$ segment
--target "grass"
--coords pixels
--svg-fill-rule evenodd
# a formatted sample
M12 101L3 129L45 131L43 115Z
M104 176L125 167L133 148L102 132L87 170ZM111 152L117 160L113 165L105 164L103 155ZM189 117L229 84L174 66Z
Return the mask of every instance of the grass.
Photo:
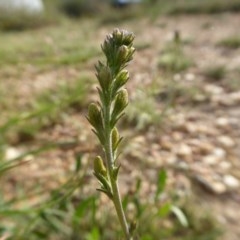
M99 50L94 47L88 39L89 35L87 34L86 29L81 29L81 31L77 31L78 27L78 24L72 24L66 23L66 29L63 28L59 29L55 27L50 27L46 29L42 29L38 31L32 30L30 35L23 32L18 33L18 38L13 37L14 33L4 34L0 41L0 65L3 66L10 65L17 67L31 62L34 66L39 68L49 66L74 65L74 64L78 65L86 61L99 54ZM33 39L31 34L36 35ZM65 35L66 30L69 34Z
M29 15L23 12L21 12L14 14L8 14L0 11L0 29L4 31L21 31L27 29L31 29L40 27L47 24L47 20L42 16L44 15Z
M203 75L208 79L211 81L218 81L223 79L226 75L226 70L225 66L221 65L215 65L217 66L213 66L207 67L207 68L203 70Z
M108 201L105 206L97 195L90 192L90 196L86 195L83 191L84 182L86 181L88 165L83 165L81 158L76 158L76 163L74 171L69 176L65 183L50 192L49 197L38 205L30 207L25 207L20 209L15 206L18 202L27 200L27 195L21 199L15 198L4 202L0 195L0 203L1 207L0 212L1 225L0 234L3 235L7 231L10 235L9 240L30 238L34 240L47 239L82 239L97 240L104 239L108 240L113 239L120 231L115 217L109 209ZM202 212L192 210L195 206L188 202L183 202L181 206L177 208L175 204L179 205L177 201L168 200L160 197L164 191L167 177L165 170L160 170L157 174L156 189L153 202L150 195L142 199L142 181L138 179L131 192L123 199L124 207L129 209L136 214L139 226L143 226L137 229L138 234L134 238L139 239L157 239L161 238L165 239L184 240L201 239L215 240L220 235L214 219ZM186 216L189 223L188 227L183 227L181 218L173 213L172 209L178 209L178 212ZM101 209L98 215L98 209Z
M230 91L238 91L240 88L240 68L235 68L237 69L234 69L228 73L227 77L222 81L222 85L227 89Z
M236 36L238 35L234 36L231 36L223 39L218 42L217 45L223 47L230 49L236 49L240 47L240 36Z
M144 91L140 89L139 89L135 91L135 95L134 99L131 103L131 104L127 109L127 114L126 119L131 125L135 126L137 130L141 130L145 129L149 126L153 125L157 125L161 123L162 115L161 111L158 108L157 104L155 100L154 95L149 92Z
M237 0L231 0L227 1L223 0L194 0L196 1L189 0L167 1L163 0L155 1L148 0L150 1L145 1L141 10L141 14L145 14L146 12L151 20L155 20L159 15L182 15L187 14L191 15L202 14L217 14L227 12L231 12L236 13L240 11L240 2Z
M183 71L187 69L193 65L193 62L189 57L188 58L184 52L183 46L183 42L180 36L180 32L175 32L175 34L174 38L171 42L167 43L159 57L158 66L162 69L169 73L174 72L174 73Z
M21 142L33 140L35 135L42 129L52 126L61 121L63 114L71 109L75 111L79 111L86 103L86 96L92 80L88 77L84 77L77 79L74 83L70 84L65 83L54 88L46 91L38 95L32 103L28 110L16 114L6 121L0 128L1 134L10 140L14 142Z
M238 0L231 0L227 2L223 0L212 0L208 1L206 0L196 1L186 0L184 1L179 1L175 4L171 3L165 8L165 12L169 14L204 14L202 13L209 14L213 14L225 12L239 12L240 10L240 4Z
M126 9L115 10L109 7L109 3L106 1L97 6L96 0L87 1L83 0L79 1L75 0L61 0L60 2L55 0L52 1L44 0L45 8L45 12L43 15L35 16L34 17L19 13L13 17L6 16L4 12L0 14L0 29L7 31L20 31L28 29L32 29L38 27L45 27L57 23L62 20L63 16L60 12L64 13L73 18L85 16L89 16L93 17L97 16L101 18L102 24L111 23L120 23L123 19L128 20L139 17L147 12L151 18L155 18L160 14L213 14L225 12L240 12L240 4L238 0L231 0L227 1L221 0L198 0L194 1L190 0L178 1L145 1L141 4L136 4L136 6L130 6L130 11ZM108 14L113 12L115 14Z

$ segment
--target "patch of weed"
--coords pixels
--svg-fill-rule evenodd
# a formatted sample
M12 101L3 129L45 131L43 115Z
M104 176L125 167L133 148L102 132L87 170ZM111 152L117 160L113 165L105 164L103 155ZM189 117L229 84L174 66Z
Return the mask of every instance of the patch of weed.
M208 79L211 81L218 81L222 79L226 76L226 70L225 66L221 65L215 65L217 66L213 66L207 67L207 68L203 70L203 75Z
M24 13L17 13L13 14L1 12L0 15L0 29L6 31L21 31L23 30L37 28L47 24L47 22L43 15L29 15Z
M96 14L98 11L98 4L96 0L61 0L59 5L60 10L70 17L74 18L81 17L83 16Z
M169 14L201 14L205 13L210 14L214 14L229 11L233 12L237 12L240 11L240 5L239 1L235 0L231 0L227 2L223 0L212 0L208 1L206 0L203 0L199 1L182 1L184 2L179 1L178 3L174 4L169 4L167 8L166 7L166 12Z
M86 29L88 27L86 23L80 32L79 30L78 23L73 23L66 21L60 28L53 26L50 28L42 29L31 34L25 32L13 33L3 33L3 34L0 40L0 66L14 66L15 68L19 66L31 64L38 69L44 67L44 66L49 68L64 65L74 65L81 64L86 61L99 54L99 50L94 47L94 43L89 41L89 35ZM34 33L35 38L31 37Z
M68 84L66 83L58 86L57 88L49 90L36 97L28 111L25 111L9 119L6 123L1 126L0 131L3 135L15 142L32 140L37 133L38 133L40 129L51 126L62 120L61 119L61 116L67 111L71 108L78 111L80 109L86 104L86 95L92 79L86 78L81 78L76 80L74 84Z
M139 89L134 93L136 94L134 99L128 107L126 111L127 111L127 113L126 120L131 123L139 130L143 129L152 124L159 124L161 121L162 117L161 110L157 104L152 94L145 91L143 91Z
M193 65L193 61L185 55L184 51L183 50L183 43L178 32L176 32L173 40L165 46L159 58L158 65L160 68L168 72L179 72L183 71L187 69L191 66Z
M240 88L240 68L235 68L237 69L233 69L230 73L229 71L228 77L224 79L222 83L224 86L225 87L230 91L238 91Z
M219 41L217 44L219 46L225 47L229 49L236 49L240 47L240 36L232 36L228 37Z

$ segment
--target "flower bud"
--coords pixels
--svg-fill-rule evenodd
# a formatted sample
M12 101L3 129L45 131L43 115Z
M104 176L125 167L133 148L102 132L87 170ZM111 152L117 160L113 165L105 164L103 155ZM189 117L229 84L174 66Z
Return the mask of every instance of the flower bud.
M97 77L102 88L103 89L108 89L110 85L112 80L112 76L110 68L107 66L103 65L102 67L98 66L97 72L98 71Z
M129 62L132 58L133 53L135 52L135 48L133 47L129 47L129 55L131 58L131 59L128 60Z
M121 71L116 78L115 83L120 86L122 86L128 81L129 77L129 72L125 69Z
M133 33L127 32L125 32L123 37L123 41L122 44L129 46L132 44L135 37Z
M126 106L128 103L128 93L126 89L121 89L123 90L120 90L117 96L115 104L116 103L119 107L123 106L121 107L126 107Z
M99 156L97 156L94 160L94 171L96 175L101 174L99 175L106 176L107 176L107 171L105 166L104 165L102 158Z
M129 51L127 46L125 45L123 45L119 47L117 55L117 62L121 64L126 63L126 61Z
M116 42L121 44L123 36L123 32L118 29L114 29L113 34L112 32L112 36Z
M121 89L123 90L120 90L116 97L113 110L112 114L112 118L115 119L120 115L127 105L128 103L128 93L126 89Z
M129 75L128 71L124 69L124 70L121 71L117 76L114 82L113 83L112 93L114 97L115 96L118 90L123 86L124 86L129 79Z
M88 119L90 123L91 123L94 128L99 129L97 128L102 127L102 118L101 113L98 107L95 103L91 103L88 108Z
M111 134L112 142L113 149L116 150L117 147L120 139L119 133L116 127L114 127Z
M101 44L101 47L106 56L107 56L111 53L112 49L110 40L110 36L107 36L107 37L104 42L102 46Z

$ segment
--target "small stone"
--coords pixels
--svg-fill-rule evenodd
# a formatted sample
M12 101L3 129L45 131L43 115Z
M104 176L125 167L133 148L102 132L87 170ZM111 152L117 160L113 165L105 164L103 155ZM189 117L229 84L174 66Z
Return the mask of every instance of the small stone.
M215 148L213 152L213 155L220 159L227 157L226 156L226 151L224 149L220 148Z
M20 150L14 147L8 147L5 152L5 159L8 160L9 160L19 157L22 153Z
M222 193L226 192L227 189L226 189L225 185L220 182L213 182L211 186L212 189L214 193L218 194L222 194Z
M212 135L210 136L214 135L214 137L217 133L216 129L214 127L201 123L203 124L199 124L197 130L198 133L206 134L207 135Z
M215 194L224 194L222 193L226 192L227 188L226 187L224 183L223 185L223 183L219 181L215 181L212 179L205 178L201 176L197 175L196 177L195 175L195 178L197 181L198 182L207 190Z
M222 118L217 118L216 121L216 125L219 127L224 127L229 126L229 120L226 118L220 117Z
M179 82L181 79L181 75L180 74L176 74L173 76L173 80L177 82Z
M177 147L176 152L177 155L181 157L185 157L190 156L192 155L192 151L191 147L190 147L186 144L181 144L179 145L181 146Z
M236 92L234 92L230 94L229 93L229 97L235 104L240 103L240 91Z
M177 167L182 170L189 170L189 164L185 163L187 162L181 161L178 163L177 162Z
M211 84L207 84L205 87L205 91L208 93L212 94L213 95L218 95L223 93L224 91L224 89L222 87Z
M240 184L239 180L235 177L231 175L225 175L223 178L223 182L225 183L228 188L235 189L239 187L240 185Z
M183 133L176 131L172 133L172 136L175 141L181 141L183 138Z
M225 170L229 169L232 165L230 162L226 161L223 161L219 163L219 167L224 170Z
M221 136L217 138L218 141L222 146L226 148L230 148L235 146L235 142L234 141L231 137L227 136Z
M211 169L207 167L206 166L206 165L199 161L191 163L190 168L191 171L198 174L202 176L202 175L206 176L210 176L212 173Z
M177 160L176 156L172 155L168 156L167 156L163 159L165 159L167 164L171 165L176 164Z
M230 95L224 94L221 94L217 95L212 96L212 98L211 99L213 103L219 104L225 106L231 106L235 104L235 103L233 99L228 96Z
M207 142L200 142L199 145L199 152L202 154L208 154L213 151L214 148L213 145Z
M137 136L131 140L133 140L133 141L137 143L142 144L146 141L145 140L144 136Z
M161 149L168 151L170 151L173 147L173 145L171 141L165 138L161 139L160 143Z
M208 155L204 157L202 158L204 159L202 159L205 164L210 165L215 165L219 162L219 158L213 155Z
M187 81L191 81L195 80L195 75L191 73L187 73L185 76L185 78Z
M207 100L207 96L203 94L198 93L194 95L193 100L197 102L203 102Z
M196 133L197 132L197 128L196 124L195 124L191 122L187 122L187 124L186 122L184 126L186 131L186 132L191 133Z

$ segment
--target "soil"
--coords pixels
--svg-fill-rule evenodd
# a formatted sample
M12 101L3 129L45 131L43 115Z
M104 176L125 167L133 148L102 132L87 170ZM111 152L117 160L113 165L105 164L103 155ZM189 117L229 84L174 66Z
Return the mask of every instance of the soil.
M162 93L169 94L166 87L161 88L162 81L164 86L182 86L186 89L195 89L196 93L187 96L180 92L174 99L173 107L167 109L162 123L148 126L142 130L136 130L132 122L132 129L122 126L122 135L129 144L125 144L121 173L123 192L127 192L131 186L131 179L129 175L133 177L139 176L147 183L143 187L143 194L154 188L152 184L156 175L156 171L164 167L168 169L168 182L169 188L173 189L183 196L191 195L198 202L212 213L224 228L225 233L220 239L225 240L240 240L240 234L240 110L240 74L236 75L236 71L240 69L240 49L227 49L216 44L222 39L239 34L240 15L226 14L212 15L160 17L154 21L146 18L129 21L120 24L119 28L125 28L135 33L137 50L134 60L128 68L131 74L131 79L128 84L131 101L133 105L138 90L143 91L154 84L154 95L156 103L156 112L161 111L166 103L162 97ZM65 181L69 173L74 167L75 155L79 153L83 154L83 165L86 170L88 184L85 188L87 192L95 191L96 182L92 175L92 165L91 158L100 150L88 123L85 118L86 108L79 112L73 111L64 115L59 123L41 132L34 141L27 144L20 144L7 148L8 155L21 152L30 147L40 146L42 143L55 141L61 144L59 148L36 156L28 156L26 160L30 161L5 177L7 184L3 187L9 195L21 186L28 189L29 195L34 196L36 183L40 188L52 189ZM194 64L188 69L171 77L164 71L158 67L158 61L164 48L168 42L173 40L174 31L178 31L183 42L184 53L192 59ZM44 72L31 72L31 81L27 81L28 69L23 73L21 84L25 82L29 89L19 90L19 99L23 98L41 87L46 88L50 85L54 86L56 78L63 75L67 78L78 74L78 69L68 66L63 70L48 70ZM213 81L204 75L204 71L207 67L224 65L227 73L221 80ZM95 34L96 44L100 45L106 34L112 31L113 25L99 27ZM88 64L89 74L93 74L95 61L91 60ZM95 86L93 86L89 101L96 98ZM31 197L31 205L40 200ZM231 83L236 80L238 84L233 87ZM44 193L41 198L45 197Z

